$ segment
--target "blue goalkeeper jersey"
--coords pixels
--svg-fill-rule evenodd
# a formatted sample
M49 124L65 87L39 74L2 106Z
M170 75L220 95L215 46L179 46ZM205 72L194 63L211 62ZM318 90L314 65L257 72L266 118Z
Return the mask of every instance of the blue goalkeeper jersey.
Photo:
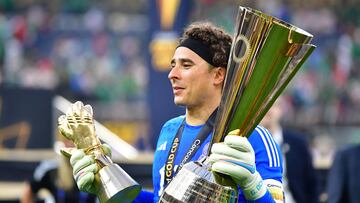
M257 126L248 139L254 149L255 155L256 168L263 179L273 179L281 182L282 174L282 159L279 147L274 141L269 132L264 128L260 126ZM183 115L178 117L174 118L165 123L161 131L154 156L153 169L152 176L153 174L154 202L158 202L160 196L164 189L165 167L171 146L178 130L185 118ZM188 150L190 148L199 132L204 125L196 126L191 126L185 123L176 156L174 160L174 166L175 172L177 167L181 162ZM196 161L206 156L210 142L211 136L211 132L195 153L191 160L187 161ZM239 202L246 202L241 190L239 190ZM268 192L266 196L269 196Z

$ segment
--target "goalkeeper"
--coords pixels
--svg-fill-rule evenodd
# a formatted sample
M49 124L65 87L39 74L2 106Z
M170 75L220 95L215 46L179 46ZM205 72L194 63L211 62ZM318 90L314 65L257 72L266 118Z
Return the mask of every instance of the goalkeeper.
M216 114L216 110L220 103L226 71L227 63L232 41L232 37L219 28L208 22L192 23L185 31L171 61L171 69L168 76L171 83L174 96L174 104L186 107L185 115L174 118L165 123L160 133L155 153L153 165L153 185L154 189L153 193L142 191L135 202L158 202L161 194L183 164L203 158L207 153L212 132L212 124ZM282 158L279 148L267 130L258 125L249 138L235 136L239 134L239 130L232 131L225 138L224 142L212 145L209 160L212 164L212 171L228 175L237 183L239 190L239 202L283 202L282 179ZM93 159L79 150L71 156L71 163L73 167L73 172L80 190L91 192L97 190L93 186L94 174L98 169ZM61 121L60 130L68 132L66 122Z

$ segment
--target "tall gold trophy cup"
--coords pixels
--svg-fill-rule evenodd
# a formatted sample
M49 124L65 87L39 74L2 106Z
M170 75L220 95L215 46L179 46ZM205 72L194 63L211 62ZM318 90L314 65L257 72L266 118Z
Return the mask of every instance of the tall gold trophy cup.
M58 122L58 127L61 134L73 142L78 149L83 149L86 155L93 156L99 169L94 178L95 192L100 202L101 203L115 203L119 202L126 203L130 203L134 200L141 190L141 186L134 180L121 168L117 164L113 163L104 150L95 131L95 126L93 118L93 111L90 105L86 105L84 106L82 102L78 101L70 106L66 114L59 117ZM68 148L61 149L61 153L68 157L71 157L71 150Z
M316 47L310 43L313 36L307 32L294 26L259 11L249 8L239 7L233 41L227 68L227 73L221 101L215 122L212 143L223 141L225 135L232 130L240 129L240 136L248 137L258 124L275 101L285 88L304 62ZM199 203L216 202L237 202L237 188L230 178L220 176L211 172L209 164L205 161L186 163L165 189L159 202L195 202Z

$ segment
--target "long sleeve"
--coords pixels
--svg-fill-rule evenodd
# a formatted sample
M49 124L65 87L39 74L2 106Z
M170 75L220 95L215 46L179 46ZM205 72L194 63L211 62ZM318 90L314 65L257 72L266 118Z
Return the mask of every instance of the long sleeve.
M304 192L306 193L305 197L306 199L305 201L309 203L318 203L319 201L319 191L318 184L316 176L316 172L313 166L312 161L312 156L308 148L308 144L304 139L303 145L304 151L303 151L304 167L304 175L305 183Z
M283 147L286 159L286 176L288 183L288 189L292 196L296 202L317 203L319 202L319 192L318 181L316 176L316 172L313 166L312 160L312 156L309 149L309 144L305 134L302 134L285 129L283 132L283 136L284 140Z
M344 195L345 187L345 183L346 171L344 167L345 167L345 162L342 151L340 151L336 153L334 161L328 175L328 189L327 187L328 193L328 203L337 203L348 202L344 199L345 193Z

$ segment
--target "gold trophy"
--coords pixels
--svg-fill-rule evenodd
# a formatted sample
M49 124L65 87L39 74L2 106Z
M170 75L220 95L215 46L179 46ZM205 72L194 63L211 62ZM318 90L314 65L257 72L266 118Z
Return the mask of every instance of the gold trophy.
M310 43L313 36L307 32L299 28L261 12L253 9L240 6L237 17L234 37L228 63L224 89L216 119L213 136L211 142L214 143L222 141L229 131L240 129L240 136L248 137L255 128L301 66L316 47ZM212 202L237 202L237 187L229 177L212 173L206 159L201 161L186 163L165 189L159 202L195 202L199 203Z
M99 170L95 175L95 186L97 189L97 195L101 203L108 203L123 202L129 203L133 201L139 193L142 187L135 181L122 169L116 164L114 164L104 151L98 138L95 131L95 127L93 117L93 111L90 105L84 105L79 101L71 105L66 114L59 117L58 122L58 128L62 135L73 142L78 149L83 149L87 155L92 155L97 163ZM61 153L68 157L71 156L71 150L62 148Z

